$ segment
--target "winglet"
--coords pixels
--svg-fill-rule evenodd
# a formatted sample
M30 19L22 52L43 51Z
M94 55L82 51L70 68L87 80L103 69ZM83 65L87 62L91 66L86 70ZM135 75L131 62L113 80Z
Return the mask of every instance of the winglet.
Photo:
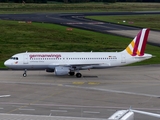
M133 40L128 46L125 50L132 56L137 56L135 55L142 56L144 55L145 47L146 49L146 44L147 42L150 29L146 28L145 28L141 30Z

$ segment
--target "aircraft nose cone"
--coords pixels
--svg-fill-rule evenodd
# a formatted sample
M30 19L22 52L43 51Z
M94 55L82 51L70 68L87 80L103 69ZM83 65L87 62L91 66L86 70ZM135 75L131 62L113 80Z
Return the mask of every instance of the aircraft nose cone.
M7 68L10 64L8 60L4 62L4 64Z

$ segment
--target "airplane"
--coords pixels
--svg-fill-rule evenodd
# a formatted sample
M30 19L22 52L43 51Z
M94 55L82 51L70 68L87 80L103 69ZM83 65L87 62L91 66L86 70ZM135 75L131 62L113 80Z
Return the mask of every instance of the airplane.
M113 115L108 118L107 120L134 120L135 116L135 113L146 115L153 117L160 118L160 114L153 113L149 112L142 111L131 109L127 109L129 110L120 110L116 111Z
M76 72L76 78L82 78L82 74L78 71L82 70L95 69L101 69L119 66L122 66L137 62L139 62L150 58L153 56L150 54L144 53L150 29L146 28L143 28L137 35L127 47L123 51L119 52L29 52L19 53L14 55L9 59L4 62L4 65L9 68L15 70L24 70L23 77L27 77L27 70L46 70L46 72L53 72L58 76L63 75L67 75L74 76Z

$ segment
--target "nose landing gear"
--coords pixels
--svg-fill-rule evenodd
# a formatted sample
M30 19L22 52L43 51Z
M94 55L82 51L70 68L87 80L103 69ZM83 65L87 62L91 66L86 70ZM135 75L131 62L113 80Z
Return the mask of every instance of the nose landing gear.
M23 77L26 77L27 75L27 69L25 69L23 75Z

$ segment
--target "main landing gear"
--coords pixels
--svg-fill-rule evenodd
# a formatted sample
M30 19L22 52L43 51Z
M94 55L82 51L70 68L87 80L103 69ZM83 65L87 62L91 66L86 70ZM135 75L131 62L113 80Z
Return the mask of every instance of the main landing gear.
M26 77L27 75L27 69L25 69L23 75L23 77Z
M71 76L74 76L75 74L75 72L69 72L70 77Z
M82 76L82 74L80 73L76 73L76 77L79 78L83 77Z
M76 77L79 78L83 77L82 76L82 74L78 72L77 74L76 72ZM74 76L75 74L75 72L69 72L69 74L70 76Z

